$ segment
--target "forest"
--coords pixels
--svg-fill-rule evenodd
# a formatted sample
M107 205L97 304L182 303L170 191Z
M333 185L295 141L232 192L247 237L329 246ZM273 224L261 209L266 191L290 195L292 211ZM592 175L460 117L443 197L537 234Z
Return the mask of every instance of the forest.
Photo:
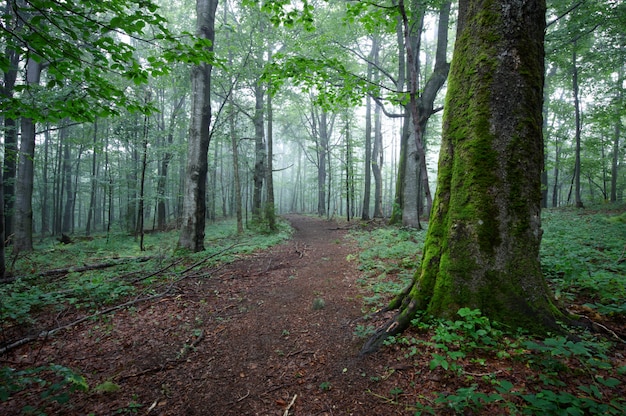
M253 277L268 274L268 281L300 285L297 275L273 275L294 262L280 248L292 244L299 260L312 262L316 243L338 253L320 255L328 270L354 276L349 288L297 286L293 293L314 293L313 313L308 301L293 309L315 322L336 296L362 301L349 326L354 339L344 348L368 363L345 393L360 399L337 412L401 414L623 414L624 380L626 237L624 123L626 119L626 4L621 1L506 0L276 1L158 0L7 0L2 3L0 116L2 123L0 210L0 313L1 325L0 410L29 414L144 413L181 414L250 414L267 412L267 393L282 393L272 411L278 414L334 414L330 404L343 396L334 375L317 355L308 362L318 376L298 371L316 404L293 394L297 379L262 390L261 401L244 406L257 394L243 391L209 410L182 406L163 391L157 399L143 390L111 400L110 407L98 407L122 387L182 366L212 337L201 321L236 339L250 323L243 319L238 333L220 327L226 322L234 325L254 307L243 305ZM182 311L197 301L205 310L191 318L175 358L97 377L75 359L65 360L49 351L57 338L78 349L72 330L104 340L116 330L147 339L153 335L130 323L144 305L185 298L188 291L201 298L175 306ZM237 270L240 261L250 261L247 271L227 289L213 280ZM413 392L420 372L445 384ZM534 387L518 384L527 370L538 380ZM297 357L316 349L304 346L280 356ZM297 330L283 329L278 338L295 342ZM310 237L315 227L343 234ZM253 262L267 251L274 253L264 265ZM164 320L177 312L149 309ZM570 383L558 374L573 367ZM228 389L238 385L224 381L215 385ZM217 296L207 301L199 288ZM267 367L256 362L251 374Z

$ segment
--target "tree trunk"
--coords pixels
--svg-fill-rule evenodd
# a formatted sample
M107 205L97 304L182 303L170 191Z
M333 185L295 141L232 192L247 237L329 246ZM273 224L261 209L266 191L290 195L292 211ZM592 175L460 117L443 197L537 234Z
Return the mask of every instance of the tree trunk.
M327 165L326 159L327 155L328 140L327 115L323 109L318 121L315 111L312 112L312 116L313 122L317 122L319 129L314 129L314 134L318 134L316 138L317 142L316 150L317 154L317 169L318 201L317 214L323 217L326 213L326 181L327 175L326 171Z
M233 174L234 201L236 217L237 234L241 235L244 231L243 223L242 208L241 183L239 165L239 157L238 140L236 135L235 122L235 114L234 101L231 94L229 99L230 103L229 125L230 129L232 152Z
M145 178L147 166L148 140L148 115L144 114L142 138L141 170L140 175L140 183L136 231L140 238L140 251L144 251L144 241L145 197ZM146 104L150 101L149 94L146 98Z
M268 94L267 105L267 164L266 189L267 193L266 208L265 208L268 225L269 230L273 232L277 230L275 201L273 175L273 118L272 99L271 94ZM271 50L269 53L271 61Z
M183 199L182 227L178 245L183 248L196 252L204 250L204 233L206 218L206 187L208 164L208 149L210 140L209 129L211 117L210 90L212 65L203 61L192 68L192 107L187 156L187 165L185 173L185 187ZM218 0L196 0L197 24L197 35L213 43L215 36L215 16Z
M610 202L617 202L617 183L619 167L620 146L621 126L621 118L617 117L615 121L612 151L611 177L610 198ZM623 66L620 66L617 85L618 85L619 90L616 102L621 103L623 94L622 88L624 79L623 74Z
M252 213L253 221L259 222L262 218L262 197L263 185L266 174L266 159L264 125L264 91L262 83L259 79L255 86L255 111L253 121L255 132L255 160L253 180L253 196Z
M94 221L95 217L96 189L97 191L97 164L98 142L98 123L96 118L93 125L93 138L91 176L91 181L90 198L85 233L88 237L91 233L92 223Z
M575 207L579 208L583 208L583 203L581 197L581 182L580 184L581 172L581 121L579 94L578 76L577 55L576 51L577 45L575 41L572 46L572 86L574 102L575 118L575 155L574 178Z
M545 0L530 0L522 3L505 0L460 0L456 43L446 99L437 192L425 242L423 258L412 284L389 305L400 309L396 316L376 332L363 347L362 353L375 351L387 336L399 333L407 327L418 310L434 316L452 319L461 307L479 308L484 315L513 329L519 327L538 332L557 328L554 317L560 313L550 301L550 294L540 269L539 250L542 231L540 227L541 175L543 159L542 124L542 96L544 65Z
M374 192L374 209L373 218L382 218L384 215L382 203L383 187L382 168L384 155L382 149L382 125L381 121L382 119L381 108L377 106L374 113L375 124L374 129L374 142L372 152L372 171L374 179L374 183L375 187Z
M178 115L182 109L186 98L186 94L183 94L175 105L170 116L169 123L167 127L166 140L165 144L166 148L159 166L159 175L157 185L157 229L162 230L166 229L167 215L166 192L167 179L169 171L169 166L173 157L173 153L171 147L173 144L175 122Z
M13 233L14 222L15 192L18 154L17 150L18 142L17 138L18 134L17 124L16 120L12 117L5 115L3 120L4 126L4 144L3 179L2 184L4 196L4 203L3 207L4 213L4 229L5 237L1 242L10 241ZM6 61L9 65L9 69L3 72L3 84L0 89L4 99L10 101L14 95L14 88L17 77L19 65L19 53L11 48L7 47L5 54ZM8 0L4 13L8 14L18 10L17 5L14 0ZM22 25L22 19L18 19L12 16L11 21L15 23L16 27L6 28L15 30Z
M72 160L70 146L67 136L67 131L68 127L62 125L60 132L60 139L63 143L63 167L62 172L64 184L65 200L63 211L61 229L62 234L71 232L71 226L73 214L73 210L74 194L72 190L72 169L71 162Z
M364 185L364 189L363 204L361 216L361 220L369 220L370 216L371 193L372 155L372 97L366 97L365 128L364 137L365 141L364 148L365 146ZM367 72L367 80L370 84L373 80L374 64L374 59L377 53L379 46L378 36L375 35L371 37L372 44L368 59Z
M0 187L0 280L4 279L6 272L5 249L5 240L4 205L4 194L3 187ZM3 172L0 168L0 184L3 178Z
M50 140L51 140L49 128L44 132L44 150L42 172L42 192L41 215L41 223L40 238L42 239L50 232L49 221L49 215L48 198L49 190L48 192L49 169L48 162L49 164L49 154Z
M560 185L559 186L560 160L560 146L557 138L555 145L555 157L554 168L553 172L554 180L552 198L552 207L554 208L558 207L558 193Z
M18 160L18 174L16 184L14 252L33 251L33 220L32 199L34 183L35 132L35 122L32 118L23 117L21 120L21 138L19 155ZM39 84L41 72L41 64L32 58L28 58L26 65L26 81L27 85L35 85Z

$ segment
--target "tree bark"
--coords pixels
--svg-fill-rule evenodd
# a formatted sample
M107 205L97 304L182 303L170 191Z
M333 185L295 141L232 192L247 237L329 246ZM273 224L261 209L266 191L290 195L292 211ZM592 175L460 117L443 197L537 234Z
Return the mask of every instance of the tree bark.
M21 120L21 135L20 149L18 159L18 174L16 184L15 227L14 250L16 253L24 251L33 251L33 218L32 199L34 183L35 132L35 123L33 119L24 116ZM35 85L39 84L42 67L40 63L30 57L26 64L26 85Z
M175 123L178 115L182 109L186 98L186 94L183 94L175 104L169 119L169 125L163 128L167 128L166 139L164 144L166 148L159 166L159 175L157 185L157 229L162 230L166 229L167 215L166 192L167 179L169 172L169 166L173 157L173 153L171 147L173 144Z
M231 94L229 98L230 110L229 119L229 123L232 151L233 175L234 200L236 219L237 234L241 235L244 231L243 225L242 206L241 185L239 165L239 156L238 141L235 126L235 114L234 101Z
M72 189L72 169L71 162L72 160L70 146L68 142L67 131L68 127L62 125L60 132L60 139L63 143L63 168L62 172L64 184L65 197L65 201L63 210L61 230L62 233L71 233L72 224L74 195Z
M91 233L92 223L95 219L95 205L96 201L97 179L97 164L98 142L98 123L96 118L93 124L93 138L92 145L93 143L92 151L91 182L90 196L85 233L88 237Z
M209 130L211 115L210 92L212 64L204 62L192 67L192 108L187 157L187 165L185 173L185 187L183 199L182 227L178 245L183 248L196 252L204 250L204 233L206 218L206 188L208 165L208 151L210 139ZM213 43L215 36L215 16L218 0L196 0L197 24L197 35Z
M277 230L275 201L273 175L273 119L272 98L271 94L268 94L267 103L267 166L266 187L267 197L265 210L269 230L273 232ZM271 51L268 53L271 61Z
M543 161L542 117L542 96L544 69L545 0L514 2L507 0L460 0L457 37L446 99L437 191L427 233L421 265L410 286L391 303L399 312L370 338L362 349L363 353L375 351L387 336L399 333L407 327L418 310L434 316L452 319L461 307L478 308L486 316L511 328L523 327L531 331L540 332L557 328L555 319L560 313L553 304L540 268L539 249L542 231L540 226L541 176Z
M579 95L578 75L577 56L576 50L577 44L575 41L572 46L572 86L574 102L575 118L575 151L574 180L575 206L578 208L583 208L583 204L581 196L581 185L580 181L581 175L581 137L582 133L581 124L581 117Z
M611 177L610 196L610 202L617 202L617 183L619 168L620 145L621 129L621 118L617 117L615 121L612 151ZM617 84L619 89L617 99L617 103L623 102L622 98L623 94L622 88L624 79L623 72L624 70L622 65L619 70L618 80ZM624 47L620 50L623 51Z
M382 205L383 185L382 171L384 156L382 147L382 112L380 106L377 106L374 111L374 141L372 151L372 171L374 179L374 209L373 218L383 218L384 214Z
M3 179L2 184L4 196L4 203L3 207L4 213L4 227L5 237L9 241L13 233L14 221L15 191L17 170L18 148L18 128L16 120L10 116L4 115L4 142ZM17 77L19 65L19 53L12 48L7 47L5 51L5 58L9 64L9 69L3 72L3 84L0 91L4 98L8 101L12 99L14 95L14 89ZM18 10L15 0L7 0L7 6L4 12L7 16ZM22 24L22 19L11 16L11 20L15 27L6 27L11 30L17 30ZM10 20L8 19L2 23L8 26ZM5 239L1 240L4 244Z
M253 121L255 132L255 161L253 179L253 197L252 212L253 220L259 222L262 218L262 197L263 185L266 174L266 159L264 125L264 89L261 81L257 80L255 87L255 111Z

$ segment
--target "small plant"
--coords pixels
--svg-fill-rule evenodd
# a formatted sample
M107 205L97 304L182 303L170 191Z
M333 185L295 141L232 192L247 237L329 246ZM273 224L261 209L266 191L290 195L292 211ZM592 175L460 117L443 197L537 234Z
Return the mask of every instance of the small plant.
M313 301L312 305L312 309L315 310L320 310L325 308L325 300L322 298L315 298Z
M360 338L366 338L373 334L375 331L375 327L372 325L365 325L359 324L355 327L354 334L354 335Z
M134 400L133 400L125 407L117 410L116 414L137 414L142 405Z
M319 389L323 391L327 391L331 390L332 386L330 382L326 381L325 381L321 383L320 382Z

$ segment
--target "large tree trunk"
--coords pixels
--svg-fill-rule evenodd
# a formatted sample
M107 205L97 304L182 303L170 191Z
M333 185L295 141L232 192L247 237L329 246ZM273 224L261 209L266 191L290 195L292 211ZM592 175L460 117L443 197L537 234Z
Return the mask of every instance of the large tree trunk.
M33 251L33 220L32 199L34 183L35 130L35 122L32 118L23 117L21 120L21 131L22 135L18 160L18 173L16 185L14 248L14 252L29 251ZM26 83L29 85L35 85L39 84L41 72L41 64L32 58L28 58L26 66Z
M451 319L461 307L478 308L487 316L512 328L523 327L539 333L555 327L555 315L560 314L553 304L540 268L539 249L542 231L540 226L541 174L543 159L542 120L542 96L544 65L545 0L514 2L507 0L460 0L457 38L446 100L437 192L426 238L422 261L411 285L389 306L401 308L396 316L376 332L363 348L363 354L376 350L387 336L398 333L406 328L419 309L430 315Z
M204 62L195 66L192 70L192 107L185 176L185 187L183 201L182 228L178 243L180 247L196 252L204 250L204 233L206 218L206 186L208 166L208 149L210 140L209 129L211 117L210 92L212 64ZM215 35L215 16L218 0L196 0L197 22L197 36L213 42Z

